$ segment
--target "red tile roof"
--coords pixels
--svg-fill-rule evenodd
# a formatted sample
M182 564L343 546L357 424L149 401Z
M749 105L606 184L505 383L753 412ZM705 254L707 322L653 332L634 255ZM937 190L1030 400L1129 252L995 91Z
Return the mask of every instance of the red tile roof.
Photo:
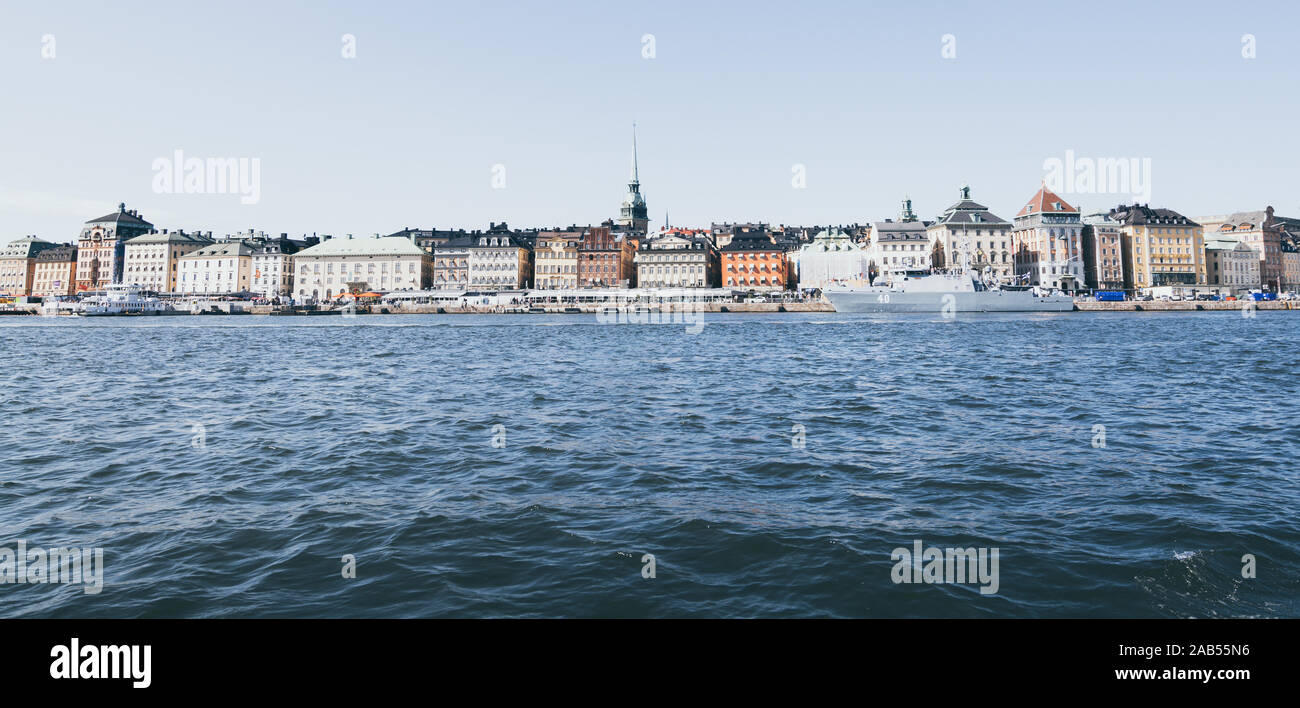
M1029 202L1016 216L1023 216L1033 213L1076 213L1080 210L1067 203L1057 195L1047 189L1044 184ZM1057 208L1058 203L1060 208Z

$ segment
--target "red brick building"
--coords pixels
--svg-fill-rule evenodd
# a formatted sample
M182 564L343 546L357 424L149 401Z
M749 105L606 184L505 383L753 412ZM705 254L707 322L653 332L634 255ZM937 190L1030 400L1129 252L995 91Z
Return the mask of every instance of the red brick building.
M636 242L625 233L612 231L610 224L599 226L588 226L582 232L578 250L578 287L630 287L635 279L633 262L636 248Z

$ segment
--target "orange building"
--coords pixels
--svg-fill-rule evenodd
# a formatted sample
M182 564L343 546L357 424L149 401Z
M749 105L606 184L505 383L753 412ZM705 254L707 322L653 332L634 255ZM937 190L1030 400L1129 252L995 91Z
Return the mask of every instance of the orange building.
M733 232L730 242L720 250L721 263L721 287L767 291L779 291L789 289L792 282L792 273L787 256L783 249L775 243L770 233L763 231Z

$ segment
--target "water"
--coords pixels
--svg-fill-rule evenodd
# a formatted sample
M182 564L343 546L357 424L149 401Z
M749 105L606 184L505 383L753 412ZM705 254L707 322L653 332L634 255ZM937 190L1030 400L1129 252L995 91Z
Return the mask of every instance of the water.
M1261 312L1251 320L1234 313L1119 313L982 316L708 315L697 335L680 325L601 325L591 316L198 317L79 320L5 318L1 325L4 428L0 428L0 546L104 548L105 584L97 596L70 585L0 585L0 617L449 616L1183 617L1300 615L1296 345L1300 313ZM998 593L983 596L975 584L894 584L890 551L920 540L927 546L999 548ZM1257 578L1242 578L1243 554L1255 555ZM356 578L341 578L345 553L356 558ZM655 578L642 577L646 553L655 556Z

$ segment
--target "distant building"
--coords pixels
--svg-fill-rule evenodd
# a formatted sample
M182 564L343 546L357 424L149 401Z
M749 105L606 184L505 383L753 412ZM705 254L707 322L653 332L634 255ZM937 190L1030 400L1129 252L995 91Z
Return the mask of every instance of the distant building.
M670 228L658 232L641 243L635 257L638 287L645 288L683 287L688 288L706 288L717 287L719 268L719 254L706 230Z
M1300 249L1284 243L1282 252L1283 260L1283 269L1282 292L1293 292L1300 291Z
M1085 267L1086 263L1082 236L1083 226L1079 209L1067 203L1043 185L1014 217L1015 225L1011 235L1015 277L1028 283L1065 291L1077 290L1086 284Z
M940 217L926 228L929 244L931 267L959 269L966 265L972 270L997 281L1010 282L1013 269L1011 223L993 214L985 206L971 200L969 186L963 185L960 189L960 200L948 207Z
M830 282L865 279L868 274L868 261L866 253L860 245L852 240L847 232L834 228L827 228L816 234L811 241L800 248L796 257L799 290L822 289ZM924 244L924 225L919 224L919 244Z
M294 254L294 260L296 301L331 300L344 293L410 291L427 289L433 279L433 258L409 238L395 237L355 238L349 236L329 239Z
M1084 264L1084 282L1086 287L1093 290L1123 290L1125 286L1123 252L1121 237L1121 224L1111 219L1106 211L1082 216L1082 249Z
M1172 210L1135 204L1119 206L1109 212L1109 218L1121 224L1121 242L1124 252L1125 290L1141 290L1153 287L1206 284L1202 227L1190 219Z
M211 243L178 258L179 278L174 292L182 294L200 294L219 295L251 292L252 257L255 241L240 239Z
M722 287L762 291L782 291L790 287L792 270L784 249L776 243L771 233L761 230L736 227L728 236L728 243L719 249L721 280Z
M35 281L36 259L43 252L57 247L58 245L32 236L12 241L0 248L0 295L12 297L26 297L32 295L33 286Z
M1282 290L1284 270L1282 251L1282 239L1285 219L1275 217L1273 206L1268 206L1265 210L1240 212L1225 215L1196 217L1195 221L1203 227L1205 235L1229 236L1242 241L1252 248L1259 257L1262 287L1274 292Z
M626 288L631 286L634 280L634 266L636 243L627 232L615 232L608 223L600 226L590 226L582 230L578 251L578 286L585 288Z
M571 227L564 230L544 230L538 233L534 254L534 287L541 289L576 289L578 285L579 248L582 238L582 230L578 227Z
M1204 239L1205 260L1208 286L1221 286L1223 294L1238 294L1260 288L1261 282L1260 260L1254 250L1243 242L1229 236L1212 235Z
M464 235L455 237L433 246L433 288L445 290L464 290L469 288L469 265L472 236Z
M263 237L252 242L251 283L250 290L263 299L293 298L295 280L294 257L298 252L319 243L319 239L315 236L307 237L303 240L290 239L287 234L283 233L277 238Z
M123 202L117 212L86 222L78 238L77 291L100 290L110 284L122 282L125 260L125 242L133 238L151 232L153 225L145 220L134 210L127 210Z
M531 276L532 268L531 250L513 234L504 228L497 228L494 223L492 231L474 234L470 239L467 267L470 290L519 289L525 287Z
M126 241L124 245L124 264L122 281L149 290L162 293L175 292L179 273L179 259L183 256L198 250L213 243L213 239L200 233L188 234L181 230L171 231L165 229L160 233L153 231Z
M633 136L633 151L631 172L627 194L621 206L618 224L626 229L644 234L648 231L648 210L646 202L640 191L640 187L637 158L635 127L634 125Z
M939 241L931 245L928 227L933 223L917 220L910 198L904 200L897 221L888 219L872 224L864 255L865 265L860 276L874 282L875 278L888 273L930 269L933 265L931 252L940 249ZM804 279L801 254L801 289ZM851 238L845 232L843 238Z
M34 278L31 295L40 297L59 296L69 296L76 292L75 276L76 272L77 250L75 245L68 244L41 251L35 260Z

